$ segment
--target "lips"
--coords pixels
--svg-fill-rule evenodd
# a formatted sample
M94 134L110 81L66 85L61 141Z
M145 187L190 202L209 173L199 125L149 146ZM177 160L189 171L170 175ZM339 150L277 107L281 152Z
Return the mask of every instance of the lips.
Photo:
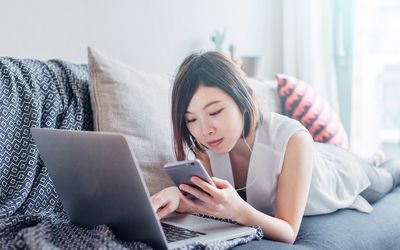
M211 147L215 147L219 145L223 140L223 138L221 138L219 139L207 142L207 144Z

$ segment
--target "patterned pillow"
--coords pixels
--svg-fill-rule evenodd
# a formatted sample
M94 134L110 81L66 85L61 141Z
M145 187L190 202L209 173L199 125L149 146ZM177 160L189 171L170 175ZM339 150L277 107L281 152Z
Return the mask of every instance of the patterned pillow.
M313 141L337 145L346 148L348 147L348 142L347 135L341 122L338 116L331 107L310 85L305 82L295 78L281 74L275 75L278 83L278 93L282 102L282 110L283 114L299 121L307 128L315 140Z

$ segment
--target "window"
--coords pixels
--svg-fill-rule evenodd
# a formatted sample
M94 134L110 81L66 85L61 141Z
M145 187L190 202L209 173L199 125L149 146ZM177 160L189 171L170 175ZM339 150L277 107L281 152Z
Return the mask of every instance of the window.
M352 120L356 125L352 129L355 133L355 138L356 143L359 147L363 148L362 153L371 153L379 148L383 150L389 157L400 156L400 0L368 0L366 1L358 0L355 9L355 24L354 57L355 82L353 82L353 111Z

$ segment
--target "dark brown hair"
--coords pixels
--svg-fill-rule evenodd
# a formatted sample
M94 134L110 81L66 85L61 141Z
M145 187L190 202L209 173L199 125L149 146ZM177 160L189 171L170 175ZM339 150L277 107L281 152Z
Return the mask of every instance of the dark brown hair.
M186 159L185 146L189 147L196 156L196 152L204 152L204 147L194 140L187 127L185 117L186 110L193 96L201 84L210 87L216 87L222 90L232 97L235 102L244 116L244 134L246 138L254 124L256 118L256 114L259 114L259 122L262 118L252 99L253 91L248 85L243 74L231 60L220 53L216 52L206 52L204 53L194 53L185 58L180 66L174 81L172 93L172 107L171 111L173 127L175 154L178 160L182 160Z

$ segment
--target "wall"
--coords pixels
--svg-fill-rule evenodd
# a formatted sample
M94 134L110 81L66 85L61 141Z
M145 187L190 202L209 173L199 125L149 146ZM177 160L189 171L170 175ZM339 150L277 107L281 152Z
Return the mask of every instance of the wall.
M221 30L226 26L227 34L225 48L231 43L235 44L238 55L262 55L262 74L271 77L278 71L279 59L273 57L278 54L280 43L275 33L279 31L279 26L275 25L279 19L275 11L280 1L268 0L218 0L171 0L165 1L148 0L144 1L134 0L70 0L66 1L46 0L24 1L20 0L6 1L1 0L0 21L1 36L0 43L0 56L44 59L59 58L78 63L86 63L86 47L89 45L118 60L138 69L156 72L174 73L180 62L192 51L212 49L213 47L210 37L216 30Z

